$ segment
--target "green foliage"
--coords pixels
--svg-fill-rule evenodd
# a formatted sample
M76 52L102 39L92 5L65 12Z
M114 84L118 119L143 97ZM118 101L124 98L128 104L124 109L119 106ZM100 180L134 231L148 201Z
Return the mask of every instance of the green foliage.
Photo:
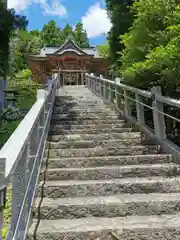
M18 95L17 108L24 109L30 109L36 100L36 98L37 88L34 86L25 86L17 85L15 89L18 93ZM13 121L5 121L2 127L0 124L0 146L1 145L3 145L8 139L14 131L20 122L22 120L20 119ZM6 130L2 132L1 132L4 128Z
M31 70L27 69L25 69L21 71L16 75L17 79L18 77L26 79L28 79L28 77L32 76L32 74Z
M13 67L12 71L14 76L20 70L27 68L26 56L29 54L39 54L40 50L43 45L43 42L40 36L37 31L31 32L26 31L28 30L17 30L15 36L11 38L11 45L14 50L14 55Z
M9 51L9 43L11 34L14 30L18 28L25 29L28 22L27 23L26 17L18 15L17 16L15 12L13 9L9 10L7 10L2 2L0 2L0 46L0 76L6 77L7 71Z
M87 32L83 29L83 25L82 23L78 23L77 22L76 27L74 31L74 37L77 43L81 48L85 48L90 46L89 41L87 34Z
M41 38L44 44L50 44L59 45L63 43L62 33L61 29L57 27L55 21L51 20L53 21L49 21L47 25L46 23L43 27L40 36L41 34Z
M104 58L108 59L109 55L109 44L108 43L105 45L101 45L97 46L99 51L100 56Z
M66 39L66 38L70 36L74 38L74 33L72 27L68 24L66 24L66 25L62 31L62 37L63 43Z
M109 59L111 64L112 64L116 67L121 63L117 61L120 58L119 53L124 47L124 46L123 42L120 42L119 36L124 34L131 27L133 18L133 14L130 8L134 0L106 0L108 14L112 24L111 30L110 30L108 38L110 46L110 54Z
M121 74L129 84L145 89L149 88L155 85L161 85L163 89L164 94L175 97L179 97L180 81L179 83L180 72L179 68L180 48L180 39L179 35L180 31L180 8L178 2L175 0L138 0L133 5L133 10L135 13L135 18L132 27L129 32L125 33L121 38L125 48L121 53L121 61L122 65L120 69Z

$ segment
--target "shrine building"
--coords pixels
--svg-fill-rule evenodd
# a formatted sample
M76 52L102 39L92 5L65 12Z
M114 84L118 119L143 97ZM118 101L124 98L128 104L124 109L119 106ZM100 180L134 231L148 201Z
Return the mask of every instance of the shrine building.
M63 85L79 85L84 84L84 77L85 73L93 73L98 76L99 75L107 76L108 70L108 64L106 59L102 58L99 54L97 47L84 48L80 48L72 39L73 38L68 38L62 46L45 45L42 49L39 55L28 55L27 60L30 69L31 69L33 76L33 80L39 83L43 84L46 80L48 76L51 77L53 72L56 72L60 74L60 78Z

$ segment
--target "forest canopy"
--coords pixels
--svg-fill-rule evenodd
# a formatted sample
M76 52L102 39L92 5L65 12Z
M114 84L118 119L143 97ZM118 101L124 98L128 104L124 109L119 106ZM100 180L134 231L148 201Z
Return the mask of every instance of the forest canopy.
M180 70L179 66L180 52L180 6L178 0L138 0L134 1L130 0L106 0L107 4L107 9L112 25L112 27L109 33L109 43L110 53L108 57L110 61L110 66L115 65L119 73L119 75L124 77L124 79L127 83L140 88L147 89L155 85L159 85L162 86L164 94L175 97L179 97L180 87Z

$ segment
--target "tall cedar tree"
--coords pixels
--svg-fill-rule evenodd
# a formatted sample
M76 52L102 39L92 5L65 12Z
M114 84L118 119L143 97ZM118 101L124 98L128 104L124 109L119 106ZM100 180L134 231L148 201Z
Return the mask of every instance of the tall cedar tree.
M112 25L108 36L108 40L110 45L110 49L109 54L110 52L109 58L111 66L112 65L118 65L119 61L116 61L120 58L119 52L123 51L124 45L120 40L120 36L127 32L130 27L131 27L133 20L133 14L131 10L131 6L132 6L134 0L106 0L107 9L108 15L111 21Z

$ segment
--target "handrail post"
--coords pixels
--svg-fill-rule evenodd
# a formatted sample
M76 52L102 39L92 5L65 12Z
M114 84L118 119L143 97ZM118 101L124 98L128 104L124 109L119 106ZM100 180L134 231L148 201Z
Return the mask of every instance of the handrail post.
M120 93L120 88L117 83L117 81L121 82L119 80L121 79L117 77L116 78L115 82L116 81L115 91L116 101L116 108L119 109L120 109L120 104L121 100Z
M124 111L127 116L129 116L130 112L130 107L129 103L128 94L126 89L124 89Z
M103 79L102 81L103 76L101 74L100 76L100 94L102 98L103 96Z
M98 79L94 78L94 92L97 93L97 80Z
M85 76L86 84L89 90L90 88L91 90L90 83L90 79L88 75L86 73Z
M136 108L137 116L137 120L139 124L143 125L145 124L144 111L144 106L140 103L143 103L143 97L141 96L137 93L135 94L136 102Z
M84 85L84 74L82 70L81 73L81 85Z
M93 93L95 90L95 83L93 78L91 78L91 89ZM91 73L91 76L94 77L94 75L95 74Z
M164 112L163 107L163 103L162 103L158 101L157 102L156 95L162 95L161 87L160 86L156 86L151 89L151 92L153 96L153 100L152 104L153 110L154 128L156 137L161 140L166 139L166 128L164 115L161 113L159 112Z
M90 84L90 88L92 92L93 90L93 81L91 77L89 78ZM93 73L91 73L90 76L93 76Z
M61 86L60 71L58 71L58 72L58 77L57 75L58 81L58 88L63 86Z
M99 96L100 92L100 78L96 78L96 91L98 94Z
M107 82L105 82L104 89L104 95L106 100L108 100L109 96L109 92L108 87L109 87Z
M91 91L91 80L88 75L87 77L86 75L88 86L88 87Z
M111 103L115 104L114 103L115 97L115 89L113 84L110 84L110 99Z

